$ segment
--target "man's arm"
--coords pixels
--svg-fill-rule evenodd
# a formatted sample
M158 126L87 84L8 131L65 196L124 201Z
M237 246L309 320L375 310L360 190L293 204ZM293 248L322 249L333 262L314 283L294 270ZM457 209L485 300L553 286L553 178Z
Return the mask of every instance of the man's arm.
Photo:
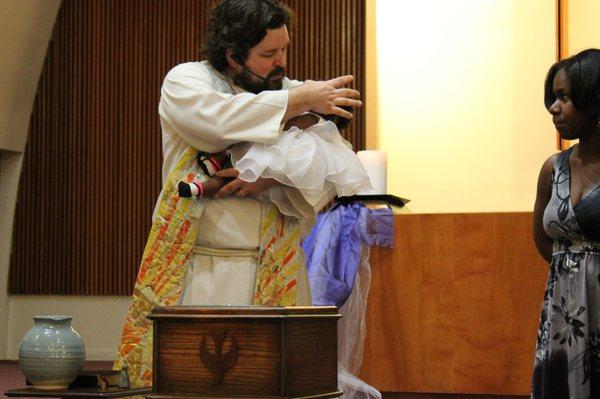
M219 92L218 88L226 84L207 64L197 63L180 64L168 73L163 83L159 108L163 130L166 128L182 138L186 143L197 149L211 153L223 151L233 144L244 141L249 142L270 143L276 141L281 133L281 123L286 110L288 99L288 90L262 92L257 95L250 93L231 94Z
M176 66L168 73L163 84L159 109L162 122L174 131L193 147L209 152L219 152L238 142L274 143L282 132L282 123L294 117L309 111L325 114L336 114L350 119L353 114L339 107L343 106L359 107L363 104L357 99L360 95L358 91L342 87L353 81L353 76L344 76L326 81L306 81L287 90L264 91L258 94L246 93L231 94L217 91L214 80L218 78L207 64L197 63L187 63Z
M218 152L239 141L266 143L275 142L281 133L282 123L308 111L312 111L324 114L334 114L349 118L353 117L351 113L338 107L343 106L361 107L362 103L358 99L359 91L341 87L352 82L353 76L345 76L321 82L309 81L297 84L289 90L268 91L255 95L250 93L230 94L217 92L209 67L205 64L190 63L180 65L171 70L164 81L159 109L161 119L189 144L194 147L209 152ZM251 195L269 188L277 182L271 179L250 183L236 179L217 192L217 197L235 193L240 196Z

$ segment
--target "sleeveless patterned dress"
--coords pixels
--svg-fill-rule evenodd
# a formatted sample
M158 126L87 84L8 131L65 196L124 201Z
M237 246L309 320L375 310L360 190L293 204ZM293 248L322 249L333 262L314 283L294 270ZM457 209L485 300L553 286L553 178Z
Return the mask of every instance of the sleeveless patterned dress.
M553 251L538 332L531 398L540 399L600 399L600 184L598 184L573 207L570 197L570 157L573 151L572 147L556 157L553 170L551 198L544 212L543 221L545 231L553 240Z

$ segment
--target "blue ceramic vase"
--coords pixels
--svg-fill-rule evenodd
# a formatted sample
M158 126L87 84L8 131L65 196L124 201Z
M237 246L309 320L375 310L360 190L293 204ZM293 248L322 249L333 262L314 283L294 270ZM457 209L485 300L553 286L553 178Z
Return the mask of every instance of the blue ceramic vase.
M34 316L35 325L24 336L19 349L19 364L23 373L33 386L40 389L64 389L73 381L82 367L85 359L85 350L83 342L80 336L71 326L72 316Z

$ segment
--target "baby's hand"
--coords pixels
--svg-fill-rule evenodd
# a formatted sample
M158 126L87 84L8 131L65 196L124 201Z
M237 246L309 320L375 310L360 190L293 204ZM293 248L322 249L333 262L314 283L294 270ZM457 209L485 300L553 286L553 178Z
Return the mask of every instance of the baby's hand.
M242 180L238 177L239 173L235 168L230 168L219 171L216 173L219 177L233 179L229 181L216 193L215 198L222 198L230 195L234 195L238 197L255 196L275 185L279 183L276 180L268 178L259 177L255 182L247 182Z
M186 181L180 181L178 185L178 192L180 197L187 198L193 197L196 198L212 197L226 184L228 180L222 177L214 176L203 182L196 179L189 183L184 182Z

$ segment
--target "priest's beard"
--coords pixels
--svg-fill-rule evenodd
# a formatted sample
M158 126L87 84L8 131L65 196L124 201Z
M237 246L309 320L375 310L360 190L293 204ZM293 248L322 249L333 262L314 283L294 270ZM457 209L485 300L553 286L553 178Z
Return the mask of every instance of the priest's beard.
M284 68L277 67L268 74L264 80L261 80L252 74L248 69L244 68L242 70L239 74L233 76L233 80L238 86L252 93L257 94L263 91L270 90L281 90L282 88L283 77L285 72Z

